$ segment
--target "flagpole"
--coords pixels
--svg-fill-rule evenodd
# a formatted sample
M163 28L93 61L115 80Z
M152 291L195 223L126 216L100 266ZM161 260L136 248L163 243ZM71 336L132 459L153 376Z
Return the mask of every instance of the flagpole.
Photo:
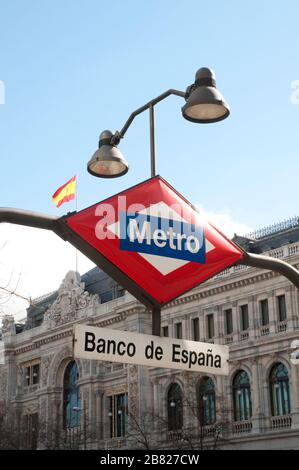
M76 213L78 210L78 178L76 175L76 184L75 201L75 207ZM75 271L78 272L78 251L76 247L75 252Z

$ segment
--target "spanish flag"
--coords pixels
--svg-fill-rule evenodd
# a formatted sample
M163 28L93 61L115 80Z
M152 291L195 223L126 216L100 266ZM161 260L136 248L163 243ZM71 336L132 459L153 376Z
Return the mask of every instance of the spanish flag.
M53 194L52 199L57 208L58 208L64 203L69 201L73 199L75 199L76 187L76 176L74 176L66 183L57 189L55 193Z

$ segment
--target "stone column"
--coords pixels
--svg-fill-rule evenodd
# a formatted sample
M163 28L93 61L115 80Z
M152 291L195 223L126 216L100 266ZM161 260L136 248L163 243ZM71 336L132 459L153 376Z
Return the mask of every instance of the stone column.
M160 429L164 429L167 418L166 417L164 407L164 379L155 377L151 381L152 385L153 399L152 404L153 404L152 408L153 422L153 430L155 434L155 440L160 444L162 434Z
M213 314L214 330L214 336L213 341L217 344L221 343L220 342L219 333L220 333L219 324L219 317L218 319L219 311L219 306L216 306L211 313Z
M102 395L101 404L101 411L103 427L103 434L102 436L105 441L109 440L111 438L110 435L110 418L108 414L109 409L108 406L108 395L104 394ZM107 445L107 444L108 443L104 444Z
M268 299L269 319L269 327L270 335L273 334L275 334L275 330L276 320L277 319L276 314L276 297L274 291L273 291L271 297L270 295Z
M292 428L299 428L299 364L292 364L291 362L291 385L290 389L291 401L292 425Z
M239 313L238 304L235 300L233 303L232 301L232 308L233 326L233 342L237 342L239 341L240 323L240 318Z
M253 358L250 362L252 375L251 386L251 391L252 413L252 432L258 434L260 431L260 425L261 409L260 405L261 401L260 391L259 370L258 358Z
M103 438L103 403L102 405L103 400L103 396L104 394L102 390L98 389L97 388L94 392L95 397L94 398L95 410L94 408L95 422L95 436L97 440L102 440Z
M295 292L295 290L297 290L294 286L290 286L286 288L286 294L285 292L286 300L286 310L287 326L287 330L290 331L294 330L297 327L298 323L298 315L296 311Z
M271 411L270 390L269 377L264 375L264 369L265 365L270 358L273 365L277 360L278 356L277 353L272 353L267 356L264 356L260 363L260 379L259 383L261 400L260 403L261 412L260 421L260 428L262 431L270 429L271 423Z
M186 430L188 435L188 429L191 435L196 425L194 410L197 406L197 403L195 389L195 384L192 379L193 373L189 372L184 372L183 377L184 389L182 390L183 396L183 415L184 413L183 420L184 420L183 425Z
M7 398L10 400L14 399L17 393L17 369L13 347L10 345L6 345L5 348L5 361L7 376L7 389L6 387Z
M256 318L256 296L254 295L249 298L248 302L248 306L249 326L249 338L253 340L256 336L257 321Z
M59 447L63 444L64 437L63 422L63 409L62 392L62 388L58 387L48 387L41 390L39 399L40 405L41 424L45 435L48 442L50 446Z
M204 311L201 309L199 312L199 329L200 341L203 341L205 339L206 335L206 331L205 326Z
M190 316L191 315L188 314L184 315L183 326L183 339L187 339L188 340L192 339L191 325Z
M160 383L159 378L155 378L150 382L152 383L153 391L153 409L152 407L153 423L154 431L156 432L158 431L160 426L159 425L160 409L160 402L161 398L159 393L160 391Z
M214 317L215 331L215 336L214 340L216 344L223 344L223 340L224 334L223 335L224 329L223 324L224 326L223 319L223 312L218 305L215 309Z

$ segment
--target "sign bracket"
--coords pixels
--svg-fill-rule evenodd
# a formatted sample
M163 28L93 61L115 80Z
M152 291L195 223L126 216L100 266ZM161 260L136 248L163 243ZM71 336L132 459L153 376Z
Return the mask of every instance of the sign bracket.
M52 231L65 241L67 241L77 248L98 266L125 288L143 304L152 311L152 333L157 336L161 336L161 307L159 303L141 288L130 284L127 277L118 268L111 269L111 263L108 263L105 257L99 253L70 229L65 222L65 216L61 217L57 217L20 209L8 208L0 208L0 223L9 223L48 230ZM278 259L266 256L244 252L243 257L238 260L234 265L244 265L277 272L285 277L299 289L299 271L290 264Z

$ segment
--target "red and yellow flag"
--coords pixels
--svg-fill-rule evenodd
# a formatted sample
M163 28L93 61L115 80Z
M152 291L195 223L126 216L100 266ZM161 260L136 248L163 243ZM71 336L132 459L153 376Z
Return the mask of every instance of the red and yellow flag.
M66 183L56 190L57 191L53 194L52 199L57 208L59 208L62 204L71 200L75 198L76 190L76 176L74 176Z

